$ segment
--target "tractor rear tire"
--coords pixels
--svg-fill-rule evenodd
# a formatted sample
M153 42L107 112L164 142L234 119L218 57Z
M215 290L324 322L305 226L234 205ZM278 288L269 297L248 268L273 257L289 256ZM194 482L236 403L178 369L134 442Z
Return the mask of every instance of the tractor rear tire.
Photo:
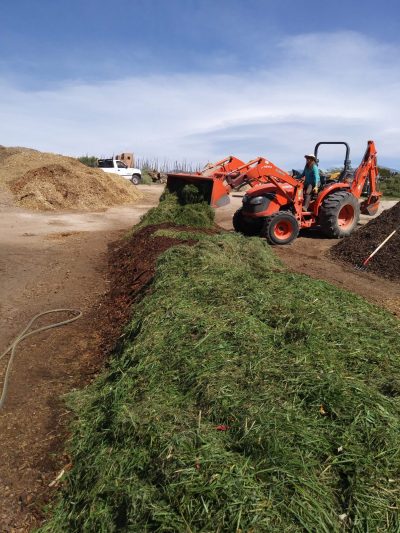
M342 238L350 235L357 226L360 215L360 208L358 200L354 195L347 191L343 191L339 190L327 196L324 200L321 206L319 216L319 222L322 232L327 236L331 238Z
M256 236L260 234L263 224L264 218L253 219L247 218L243 215L243 211L241 207L234 213L232 222L234 227L235 231L241 233L246 236Z
M265 219L261 234L270 244L284 245L290 243L296 239L300 230L299 224L295 216L291 212L285 211L280 211L270 216Z

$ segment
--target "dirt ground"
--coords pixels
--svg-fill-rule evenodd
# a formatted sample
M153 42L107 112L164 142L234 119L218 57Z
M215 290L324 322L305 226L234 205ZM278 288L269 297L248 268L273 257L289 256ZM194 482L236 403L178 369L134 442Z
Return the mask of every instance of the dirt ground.
M28 531L37 523L37 507L48 498L48 486L69 460L60 456L64 436L60 430L66 411L60 396L90 380L99 367L96 332L93 321L100 311L101 298L107 290L107 252L109 243L118 239L125 230L138 222L140 216L150 207L156 204L163 187L141 186L144 197L138 204L110 209L106 212L82 213L35 213L12 207L3 207L0 213L0 353L35 314L45 310L63 307L82 309L83 317L70 325L38 334L20 344L13 367L6 404L0 415L0 533ZM63 317L49 316L48 321L52 322ZM3 376L4 364L0 364L0 376Z
M0 353L24 326L32 316L44 310L60 307L80 308L84 316L72 324L34 336L23 343L18 350L11 378L9 393L5 407L0 413L0 533L29 531L41 519L37 508L51 496L48 486L68 463L68 458L62 456L63 443L66 436L63 422L68 415L60 396L89 381L97 371L101 362L99 355L99 340L96 334L96 321L102 312L102 298L108 289L107 268L107 246L118 239L126 229L137 223L141 214L157 203L164 186L140 186L145 197L139 204L109 209L105 212L73 213L35 213L3 205L0 214ZM332 261L326 253L335 242L310 232L288 247L275 248L276 253L294 270L306 273L318 279L325 279L364 296L374 303L386 307L400 316L400 287L396 284ZM241 197L235 194L230 205L216 211L216 222L226 229L231 229L231 215L241 204Z

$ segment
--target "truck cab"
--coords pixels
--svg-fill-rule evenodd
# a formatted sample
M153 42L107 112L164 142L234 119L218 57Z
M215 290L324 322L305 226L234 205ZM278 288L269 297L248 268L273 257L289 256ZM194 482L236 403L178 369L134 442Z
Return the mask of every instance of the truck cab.
M129 180L135 185L141 184L141 170L137 168L128 167L124 162L114 158L108 158L106 159L98 159L98 168L102 169L104 172L118 175L125 179Z

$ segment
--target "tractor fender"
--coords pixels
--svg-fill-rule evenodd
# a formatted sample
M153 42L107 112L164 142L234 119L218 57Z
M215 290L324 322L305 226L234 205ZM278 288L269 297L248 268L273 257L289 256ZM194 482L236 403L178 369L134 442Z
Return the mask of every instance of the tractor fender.
M349 191L350 193L350 188L349 184L341 182L337 183L334 183L326 187L319 193L317 198L314 203L313 208L313 212L315 216L318 216L319 210L321 205L327 196L332 193L332 192L340 189Z

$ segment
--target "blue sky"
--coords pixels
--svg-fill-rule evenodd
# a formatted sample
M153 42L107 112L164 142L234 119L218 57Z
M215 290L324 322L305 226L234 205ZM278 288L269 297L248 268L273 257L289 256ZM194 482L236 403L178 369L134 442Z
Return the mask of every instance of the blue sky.
M119 0L113 1L2 0L0 50L0 144L25 146L72 155L89 154L108 155L114 152L132 150L141 156L202 161L217 159L231 153L246 160L262 154L284 168L303 165L302 156L320 140L346 140L352 145L354 165L358 162L369 138L376 139L381 163L400 168L400 30L400 9L395 1L337 1L187 0ZM326 166L341 162L341 153L326 151Z

